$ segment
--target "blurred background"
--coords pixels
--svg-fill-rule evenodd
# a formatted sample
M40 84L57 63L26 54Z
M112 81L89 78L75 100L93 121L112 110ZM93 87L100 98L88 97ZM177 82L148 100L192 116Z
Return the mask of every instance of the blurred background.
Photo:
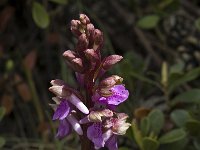
M126 135L119 138L119 146L120 150L200 150L200 66L200 1L196 0L76 0L1 0L0 3L0 145L0 149L7 150L75 150L80 149L79 139L77 135L73 134L61 140L56 139L55 136L58 124L51 120L53 112L48 104L52 102L51 99L52 95L48 90L51 80L57 78L62 79L72 86L76 88L76 83L73 72L68 68L62 57L62 53L66 50L74 48L76 41L70 31L70 23L71 19L78 19L80 13L85 13L89 17L96 27L103 31L105 42L102 52L103 56L111 54L118 54L124 57L123 61L118 64L110 71L108 75L117 74L124 78L124 82L129 90L130 94L129 100L118 109L130 115L129 120L132 124Z

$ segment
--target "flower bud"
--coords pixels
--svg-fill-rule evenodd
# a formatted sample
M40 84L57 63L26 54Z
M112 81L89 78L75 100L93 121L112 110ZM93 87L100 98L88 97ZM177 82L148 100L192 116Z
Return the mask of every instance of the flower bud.
M89 38L90 37L94 34L94 29L95 31L94 25L90 23L91 24L87 24L86 29L86 34ZM92 40L91 38L90 41Z
M112 75L112 76L105 79L100 82L99 86L100 88L111 87L117 84L121 84L123 80L124 79L116 75Z
M79 19L82 24L85 25L90 23L90 19L84 14L80 14Z
M65 88L64 84L63 86L53 86L48 89L57 96L60 97L65 98L71 95L71 92L66 88Z
M103 34L100 30L96 29L94 31L94 38L93 36L94 40L94 44L93 48L94 50L98 50L102 45L103 41Z
M76 58L76 53L74 51L68 50L63 53L63 57L69 61Z
M98 56L98 55L95 50L91 49L86 49L88 50L84 51L86 57L93 62L95 62L99 59Z
M82 72L84 70L82 60L81 58L76 58L72 60L71 63L74 70L78 72Z
M92 122L102 122L102 119L103 117L107 118L108 117L112 117L113 116L113 112L112 111L108 109L105 109L101 111L92 111L89 115L89 120Z
M106 57L103 62L102 67L102 68L106 70L110 69L113 65L119 62L123 57L119 55L111 55L107 57Z
M113 116L113 112L112 111L108 109L103 109L105 110L97 111L91 111L89 115L79 121L82 125L83 124L91 122L102 122L104 118L108 118Z
M74 35L78 37L79 36L83 33L81 32L80 28L81 22L78 20L72 20L71 23L71 30Z
M79 54L83 54L81 52L87 49L89 42L87 38L86 34L81 34L79 37L76 49L79 53Z

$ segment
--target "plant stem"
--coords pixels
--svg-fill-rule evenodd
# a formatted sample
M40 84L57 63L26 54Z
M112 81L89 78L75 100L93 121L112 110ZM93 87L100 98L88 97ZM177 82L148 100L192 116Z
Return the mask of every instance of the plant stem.
M44 117L43 113L39 100L36 90L35 85L33 81L32 75L30 70L25 67L25 72L28 82L33 98L33 102L35 106L38 116L40 123L44 121Z

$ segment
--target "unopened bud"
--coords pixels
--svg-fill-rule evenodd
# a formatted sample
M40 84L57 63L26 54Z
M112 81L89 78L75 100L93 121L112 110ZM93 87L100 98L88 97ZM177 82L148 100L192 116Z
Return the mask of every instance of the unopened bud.
M103 34L100 30L96 29L94 31L94 44L93 49L96 50L100 47L102 46L103 40Z
M90 19L84 14L80 14L79 19L82 24L85 25L89 23L90 23Z
M73 69L77 72L82 72L84 69L83 65L82 60L81 58L76 58L74 59L69 62L72 68Z
M80 31L80 27L81 23L79 20L72 20L71 23L71 30L74 35L78 37L79 36L83 33Z
M74 51L68 50L63 53L63 57L69 61L76 58L76 53Z
M93 35L94 33L94 29L95 31L94 25L90 23L91 24L87 24L86 29L86 35L89 37Z
M104 60L102 65L103 69L107 70L111 68L114 64L118 63L123 57L119 55L111 55L107 57L104 59Z
M99 87L102 88L107 87L111 87L117 84L121 84L123 80L123 78L122 78L117 75L112 75L112 76L105 79L100 82Z
M64 87L66 86L53 86L48 89L57 96L60 97L65 98L70 96L71 94L71 92L66 88Z
M81 52L87 49L89 42L87 38L86 34L81 34L79 37L76 49L78 52Z
M84 51L85 55L89 60L94 61L98 60L98 58L99 60L98 55L96 51L92 49L86 49L88 50Z

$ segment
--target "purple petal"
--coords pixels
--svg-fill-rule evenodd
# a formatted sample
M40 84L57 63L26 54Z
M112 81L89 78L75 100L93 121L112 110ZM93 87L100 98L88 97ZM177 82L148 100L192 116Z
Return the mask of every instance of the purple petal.
M56 137L61 138L62 138L70 134L72 130L72 128L68 121L64 119L65 120L60 120L60 125L59 123L58 131L56 135Z
M116 135L112 135L108 140L106 143L106 147L110 150L118 150L117 140L117 136Z
M128 89L127 91L123 85L115 85L115 86L111 88L111 90L113 93L113 95L109 97L107 97L107 104L112 105L118 105L123 102L128 98L129 94Z
M88 126L87 133L87 137L93 142L95 147L97 148L104 147L105 142L104 142L102 134L102 124L100 123L93 123L93 126L92 124L89 128Z
M68 102L66 100L62 100L60 104L58 106L53 116L53 120L60 119L58 120L63 120L65 117L66 119L66 117L69 113L70 112L70 108Z
M70 102L74 105L82 112L85 114L89 114L89 110L88 109L78 97L73 94L72 94L69 99Z
M72 126L75 131L80 135L83 135L83 132L81 127L77 119L71 114L67 116L67 119Z

